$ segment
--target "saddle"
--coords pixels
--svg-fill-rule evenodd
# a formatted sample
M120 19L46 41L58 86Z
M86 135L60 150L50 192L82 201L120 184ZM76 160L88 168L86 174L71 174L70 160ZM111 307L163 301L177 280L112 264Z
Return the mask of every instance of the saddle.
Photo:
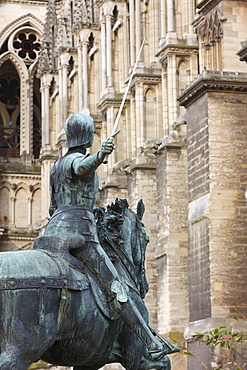
M36 238L34 242L33 249L38 250L42 250L49 254L52 258L56 258L56 263L61 265L62 269L67 271L66 274L70 282L71 280L81 282L78 286L87 287L91 286L91 289L96 303L101 312L108 318L111 320L115 320L119 318L119 316L113 308L112 303L109 299L103 287L100 283L90 272L83 263L73 256L70 252L71 249L75 249L81 247L85 242L84 236L78 235L73 235L73 244L70 238L62 236L43 235ZM76 290L82 290L81 288Z

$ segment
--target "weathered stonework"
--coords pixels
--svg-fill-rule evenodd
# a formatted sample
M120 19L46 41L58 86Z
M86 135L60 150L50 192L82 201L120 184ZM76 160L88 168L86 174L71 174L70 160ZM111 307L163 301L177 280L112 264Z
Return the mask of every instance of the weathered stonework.
M105 206L117 197L127 198L131 207L135 209L138 199L143 198L146 208L144 221L150 240L147 251L147 271L150 287L146 302L150 312L150 323L166 336L183 343L183 330L190 349L209 369L215 366L226 366L226 360L220 352L190 341L194 332L209 330L213 327L231 323L231 317L236 309L246 316L246 211L246 132L247 56L247 4L246 0L151 0L130 0L126 1L90 0L55 1L12 0L1 1L0 50L0 80L5 80L9 89L11 79L17 80L17 103L10 104L9 98L16 96L16 91L1 90L0 107L0 160L0 250L30 248L34 237L43 231L48 219L49 197L49 172L54 161L66 152L63 123L72 112L81 111L92 115L97 126L93 152L99 151L103 141L110 135L144 36L144 47L126 99L119 123L120 133L115 140L117 146L108 163L99 169L100 187L97 205ZM22 54L18 55L13 44L13 36L24 29L32 31L36 36L44 35L38 59L27 65ZM172 356L172 370L200 370L204 368L195 357L190 357L187 364L182 354ZM119 364L105 367L119 369ZM9 136L18 141L13 144Z
M180 102L186 106L187 110L188 142L189 191L189 263L188 268L190 300L190 323L188 332L199 331L197 326L212 327L216 324L215 320L224 325L236 311L242 316L246 316L247 302L245 298L244 290L247 280L244 267L245 262L246 236L246 205L245 194L247 182L245 165L247 158L246 143L246 114L247 92L246 87L247 75L226 74L204 72L203 76L192 83L180 98ZM207 358L206 364L212 360L209 348L202 350ZM197 344L192 342L188 345L192 352L197 349Z

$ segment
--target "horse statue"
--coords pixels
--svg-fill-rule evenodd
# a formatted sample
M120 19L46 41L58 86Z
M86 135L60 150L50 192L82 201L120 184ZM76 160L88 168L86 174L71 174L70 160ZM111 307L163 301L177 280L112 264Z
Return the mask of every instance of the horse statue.
M44 236L37 237L34 243L34 249L28 250L5 252L0 252L0 370L26 370L30 364L41 359L52 364L60 366L71 366L75 370L97 370L106 364L118 362L127 370L147 370L151 369L166 370L171 370L169 357L166 355L160 359L151 358L145 345L125 323L120 317L114 317L109 300L103 289L95 278L64 246L63 241L55 242L52 236ZM142 200L138 204L136 213L129 208L126 200L118 199L106 209L100 208L94 210L100 242L118 271L120 277L128 281L129 294L138 297L139 310L148 324L148 312L143 300L148 290L148 285L145 273L145 249L149 240L142 222L142 216L144 212L144 206ZM154 331L161 341L169 345L159 334Z

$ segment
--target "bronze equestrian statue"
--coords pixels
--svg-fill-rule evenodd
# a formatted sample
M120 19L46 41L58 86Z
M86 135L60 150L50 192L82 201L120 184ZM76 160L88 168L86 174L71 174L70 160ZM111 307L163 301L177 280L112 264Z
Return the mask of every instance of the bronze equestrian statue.
M57 160L51 170L50 182L51 198L50 213L51 217L43 235L35 239L34 250L0 253L0 350L0 370L25 370L33 362L42 359L58 365L73 366L75 370L99 369L107 363L120 362L127 370L170 369L170 362L167 354L178 352L179 348L168 342L148 326L148 315L143 299L148 289L145 273L145 250L148 238L141 220L145 207L141 201L136 214L128 208L127 201L119 199L106 210L102 208L93 210L98 191L98 178L95 170L114 149L113 137L103 143L101 150L92 156L85 153L92 144L96 125L91 117L81 113L76 113L69 117L65 123L66 143L68 151L64 156Z

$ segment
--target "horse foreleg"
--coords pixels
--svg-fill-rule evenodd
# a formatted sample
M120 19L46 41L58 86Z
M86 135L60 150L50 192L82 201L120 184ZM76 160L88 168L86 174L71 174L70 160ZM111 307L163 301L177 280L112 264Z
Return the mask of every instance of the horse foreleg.
M26 370L31 363L31 362L33 362L26 358L23 358L20 354L19 350L17 350L14 348L9 349L9 348L0 353L0 369L3 370Z

